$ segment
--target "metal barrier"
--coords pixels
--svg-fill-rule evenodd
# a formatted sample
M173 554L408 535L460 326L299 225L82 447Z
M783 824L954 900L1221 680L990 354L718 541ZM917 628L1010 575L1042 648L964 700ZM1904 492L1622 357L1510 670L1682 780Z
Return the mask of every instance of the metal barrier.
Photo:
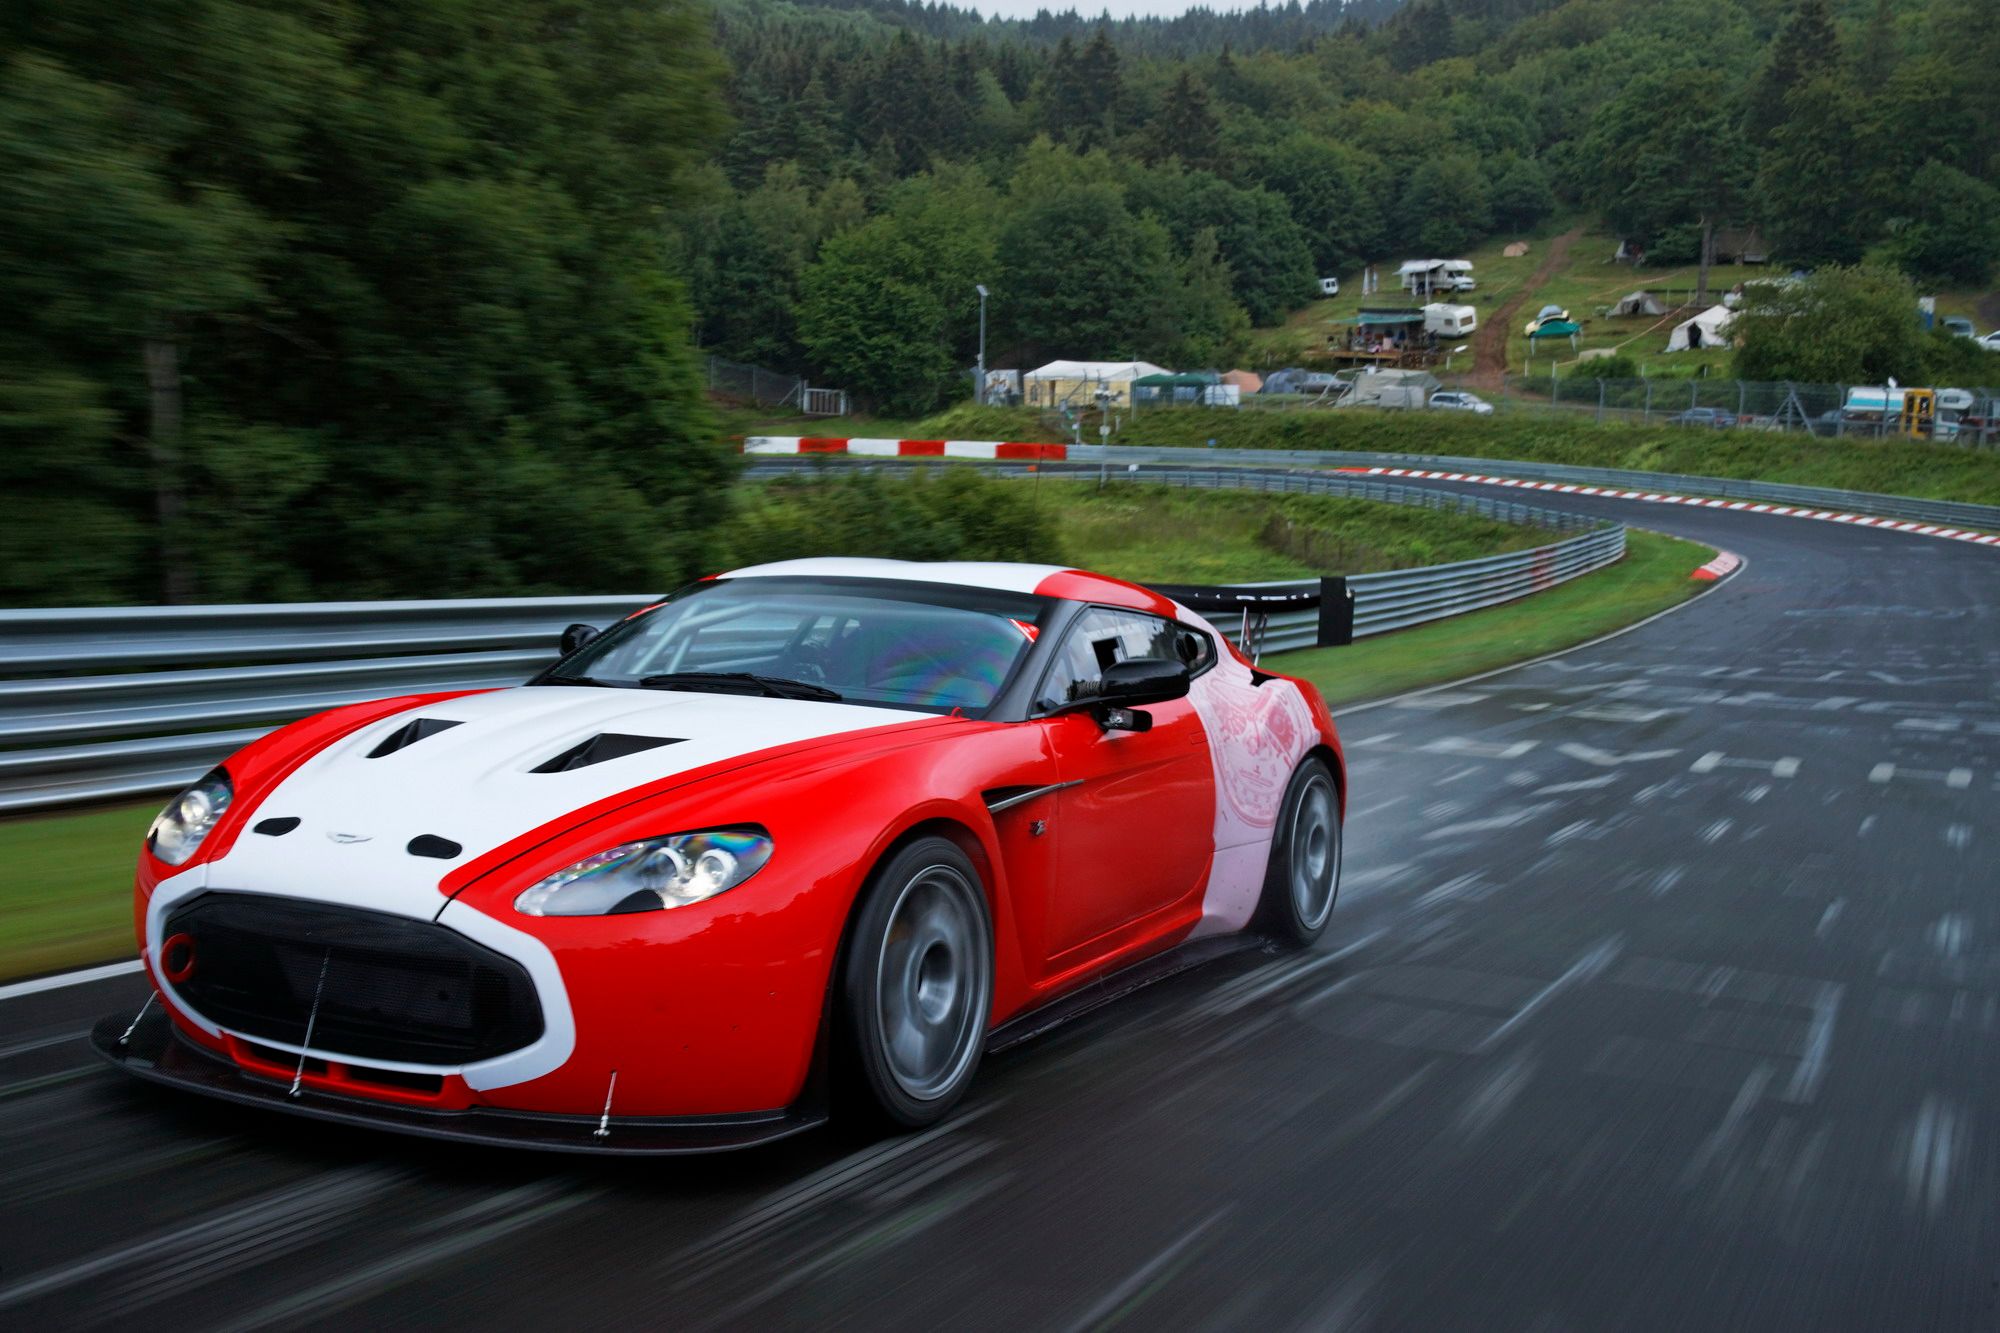
M400 694L499 687L519 683L554 659L557 636L566 623L616 620L654 599L635 594L598 597L336 603L175 608L94 608L0 612L0 813L170 791L279 724L333 707ZM1581 515L1517 502L1326 473L1181 468L1109 473L1112 478L1191 487L1335 495L1462 512L1574 534L1533 550L1444 565L1350 577L1357 638L1522 597L1617 560L1624 553L1625 528ZM1318 619L1310 612L1272 615L1261 645L1266 652L1313 645ZM1043 466L1042 474L1072 484L1101 474L1100 466ZM759 465L749 475L797 474L800 468ZM1315 580L1255 586L1318 590Z
M1644 491L1659 491L1869 514L2000 532L2000 506L1690 475L1440 455L1319 450L1216 449L1139 445L1071 446L1069 458L1089 461L1221 465L1223 458L1247 466L1276 463L1292 467L1411 467Z
M0 612L0 811L32 809L172 789L280 723L345 704L415 692L487 688L518 683L554 659L557 636L567 623L619 618L652 599L638 594L618 596L159 608L94 608Z

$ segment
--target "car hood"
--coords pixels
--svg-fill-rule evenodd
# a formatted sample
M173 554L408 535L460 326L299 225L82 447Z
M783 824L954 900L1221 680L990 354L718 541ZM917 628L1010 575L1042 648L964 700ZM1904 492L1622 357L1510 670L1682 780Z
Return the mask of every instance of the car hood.
M445 905L437 884L447 873L535 828L644 784L789 744L934 719L933 714L844 704L690 692L537 686L464 696L401 711L339 739L288 775L262 800L227 853L206 866L208 887L279 893L428 918ZM418 721L448 724L385 754L374 753ZM425 836L458 845L455 853L442 857L412 853L410 843ZM297 826L278 836L255 833L258 822L297 818ZM554 769L568 755L575 766Z

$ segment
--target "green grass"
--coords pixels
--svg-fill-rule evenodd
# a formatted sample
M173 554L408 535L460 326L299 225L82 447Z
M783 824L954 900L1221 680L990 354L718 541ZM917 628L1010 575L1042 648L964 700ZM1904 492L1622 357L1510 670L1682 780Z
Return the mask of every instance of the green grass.
M1349 647L1297 651L1269 658L1274 669L1313 681L1333 706L1387 696L1535 658L1583 643L1686 601L1707 586L1691 581L1690 574L1713 555L1707 547L1643 531L1631 530L1627 558L1616 565L1524 600L1361 641Z
M1055 507L1060 561L1137 582L1190 583L1251 582L1358 573L1447 562L1536 546L1554 539L1549 532L1465 515L1333 497L1187 490L1117 483L1100 491L1093 481L1040 482L1042 504Z
M1547 462L1818 486L1926 498L2000 504L2000 452L1898 441L1834 440L1784 432L1690 430L1665 426L1632 426L1544 416L1330 410L1254 413L1215 409L1174 409L1142 414L1125 424L1113 442L1125 444L1200 446L1213 437L1223 449L1351 450ZM955 438L1051 439L1030 413L1016 409L962 408L919 424L928 429L952 429Z
M1245 365L1259 372L1314 361L1326 352L1328 336L1339 328L1333 321L1355 317L1364 301L1373 306L1416 304L1420 299L1400 288L1396 270L1401 260L1384 260L1378 267L1385 290L1365 298L1360 294L1360 270L1341 273L1342 292L1338 297L1314 301L1292 313L1280 327L1253 330ZM1436 257L1470 259L1480 286L1464 298L1446 294L1435 299L1475 305L1482 320L1525 283L1545 259L1549 240L1575 225L1575 219L1553 220L1529 234L1496 236L1467 253ZM1515 240L1527 240L1530 246L1527 255L1508 259L1502 251ZM1455 369L1470 369L1470 354L1458 360ZM1413 248L1407 257L1420 257Z
M23 817L0 821L0 860L10 871L0 886L0 978L20 977L124 957L133 954L132 879L142 839L159 802L49 817Z

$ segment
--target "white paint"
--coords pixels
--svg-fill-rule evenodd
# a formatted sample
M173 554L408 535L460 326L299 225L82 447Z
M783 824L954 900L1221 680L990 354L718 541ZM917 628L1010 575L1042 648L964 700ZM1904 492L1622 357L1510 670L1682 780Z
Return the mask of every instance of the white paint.
M1598 790L1615 783L1618 779L1616 774L1605 774L1593 778L1544 786L1536 789L1532 794L1537 796L1575 793L1590 790Z
M1788 779L1797 775L1802 762L1796 757L1785 757L1770 761L1730 757L1725 752L1713 751L1704 754L1694 761L1690 768L1691 772L1702 774L1713 773L1717 768L1728 767L1767 771L1775 778Z
M984 588L1021 593L1033 593L1048 577L1069 571L1062 566L1004 562L925 562L859 557L814 557L753 566L727 572L725 578L768 577L834 577L880 579Z
M1599 941L1575 960L1568 969L1529 999L1523 1006L1485 1038L1476 1049L1480 1052L1489 1050L1563 991L1597 976L1617 958L1623 947L1623 935L1614 935Z
M1825 908L1814 930L1816 938L1824 940L1843 914L1847 899L1841 898L1833 901Z
M1545 802L1482 819L1456 823L1426 832L1424 840L1429 841L1452 837L1465 833L1494 831L1516 827L1556 807L1556 802Z
M98 981L140 972L144 967L143 961L135 958L115 963L0 986L0 1001Z
M1560 754L1602 767L1612 767L1625 764L1646 762L1670 758L1681 752L1677 749L1634 752L1623 754L1573 742L1564 742L1557 747Z

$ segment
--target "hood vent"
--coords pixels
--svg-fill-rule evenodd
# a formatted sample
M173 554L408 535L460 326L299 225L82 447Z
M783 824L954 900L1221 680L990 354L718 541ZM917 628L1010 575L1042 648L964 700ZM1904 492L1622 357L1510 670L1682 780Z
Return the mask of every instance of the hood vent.
M411 721L384 738L366 757L373 759L387 756L448 729L461 725L460 721L431 718L419 718Z
M658 747L680 743L682 738L647 737L613 733L600 733L562 752L530 770L536 773L566 772L625 757Z

